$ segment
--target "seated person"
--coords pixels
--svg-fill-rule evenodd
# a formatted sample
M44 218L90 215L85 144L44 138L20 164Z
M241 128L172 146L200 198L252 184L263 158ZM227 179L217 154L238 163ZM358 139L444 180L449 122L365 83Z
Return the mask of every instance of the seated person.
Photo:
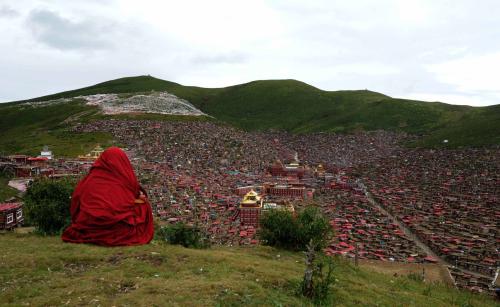
M112 147L104 151L95 162L86 177L80 181L72 195L70 212L72 224L62 233L62 240L66 242L79 243L89 243L106 246L135 245L147 244L152 240L154 233L152 211L144 190L140 187L128 157L120 148Z

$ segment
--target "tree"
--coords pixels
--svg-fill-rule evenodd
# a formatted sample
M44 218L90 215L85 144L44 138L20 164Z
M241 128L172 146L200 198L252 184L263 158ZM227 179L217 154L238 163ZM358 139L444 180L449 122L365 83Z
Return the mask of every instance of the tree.
M24 205L27 222L36 227L37 231L44 234L52 235L60 233L66 227L71 223L70 206L71 196L76 184L76 179L67 179L55 180L43 178L35 180L29 187L24 197Z
M308 206L295 217L290 212L279 210L271 210L265 213L261 219L260 224L260 235L262 239L267 245L293 250L305 250L306 246L311 241L314 246L314 250L318 250L324 247L327 243L332 234L332 230L327 220L318 208L313 206Z
M210 244L206 234L199 228L195 226L190 226L184 223L179 223L167 226L159 228L157 232L157 236L161 240L163 240L171 244L177 245L181 245L187 248L208 248Z
M335 278L333 274L334 266L332 258L325 255L320 251L315 250L316 247L311 240L307 247L305 254L305 261L306 267L304 272L304 276L299 288L299 293L313 301L315 305L324 305L331 297L330 287L335 283ZM323 271L325 267L327 267L327 271Z
M333 233L332 228L328 220L324 216L318 207L312 206L308 206L301 212L299 214L297 218L299 227L300 235L300 241L301 245L305 248L307 244L312 244L315 250L319 250L325 247L328 243Z

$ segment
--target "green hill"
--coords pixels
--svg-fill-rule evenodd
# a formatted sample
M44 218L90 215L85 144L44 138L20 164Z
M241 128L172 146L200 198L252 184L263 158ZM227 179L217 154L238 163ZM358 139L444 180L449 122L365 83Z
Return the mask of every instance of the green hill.
M123 306L128 305L157 306L307 306L311 303L296 295L295 291L302 277L304 268L303 255L262 246L242 248L218 247L206 250L196 250L154 242L146 246L109 248L78 244L65 244L57 237L43 237L27 234L0 234L0 306L58 306L62 305ZM385 275L353 266L346 261L337 259L334 274L337 281L332 290L333 300L327 305L346 306L495 306L494 299L446 287L440 284L429 284L401 276Z
M63 130L65 119L76 117L80 121L104 117L96 110L84 105L77 99L64 105L40 107L24 107L20 102L33 101L44 101L62 98L72 98L77 96L104 93L147 93L153 91L167 91L188 100L200 109L220 121L248 130L282 129L298 133L323 131L330 132L345 132L382 129L408 132L425 136L417 143L411 145L431 147L487 146L500 144L500 105L485 107L456 106L443 103L397 99L378 93L366 90L352 91L324 91L297 80L270 80L258 81L222 88L205 88L182 85L148 76L140 76L117 79L75 90L18 102L0 104L0 127L2 134L0 141L0 152L29 151L38 150L44 144L54 144L61 147L61 152L68 154L80 153L96 142L106 143L110 141L110 136L105 134L79 135L69 134ZM164 118L171 119L180 117L171 117L148 115L141 118ZM80 143L80 148L76 148L71 144L73 139ZM442 143L446 138L449 143Z
M149 76L139 76L137 77L127 77L100 83L95 85L75 90L67 91L59 93L21 101L21 102L30 101L44 101L62 98L70 98L78 96L112 93L129 93L151 91L151 90L162 91L166 90L174 86L180 86L179 84L159 79Z
M83 105L82 103L76 101L62 104L40 107L22 107L15 104L0 105L0 155L5 154L21 153L34 155L39 153L44 145L51 145L51 149L54 150L56 155L73 156L87 152L98 143L105 145L112 141L111 135L104 133L72 133L67 131L67 125L64 121L79 114L85 114L85 118L97 114L97 109Z

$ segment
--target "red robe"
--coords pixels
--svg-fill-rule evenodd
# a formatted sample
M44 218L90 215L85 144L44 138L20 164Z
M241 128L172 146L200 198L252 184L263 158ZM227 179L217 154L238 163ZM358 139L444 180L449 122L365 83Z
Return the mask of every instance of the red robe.
M89 173L77 186L72 196L70 212L71 210L72 224L62 233L62 240L66 242L79 243L89 243L106 246L135 245L148 244L152 239L154 234L152 210L147 200L142 203L136 203L141 189L128 158L122 150L116 147L111 147L102 153L93 165Z

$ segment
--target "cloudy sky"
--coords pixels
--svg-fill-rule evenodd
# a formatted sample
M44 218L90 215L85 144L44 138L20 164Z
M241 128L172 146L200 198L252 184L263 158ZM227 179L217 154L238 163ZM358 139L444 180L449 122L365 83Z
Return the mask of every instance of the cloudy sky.
M210 87L227 86L259 79L297 79L325 90L354 89L368 89L399 97L480 106L500 103L500 0L429 0L425 0L265 1L229 1L75 0L0 0L0 102L29 98L77 88L120 77L146 74L187 85Z

